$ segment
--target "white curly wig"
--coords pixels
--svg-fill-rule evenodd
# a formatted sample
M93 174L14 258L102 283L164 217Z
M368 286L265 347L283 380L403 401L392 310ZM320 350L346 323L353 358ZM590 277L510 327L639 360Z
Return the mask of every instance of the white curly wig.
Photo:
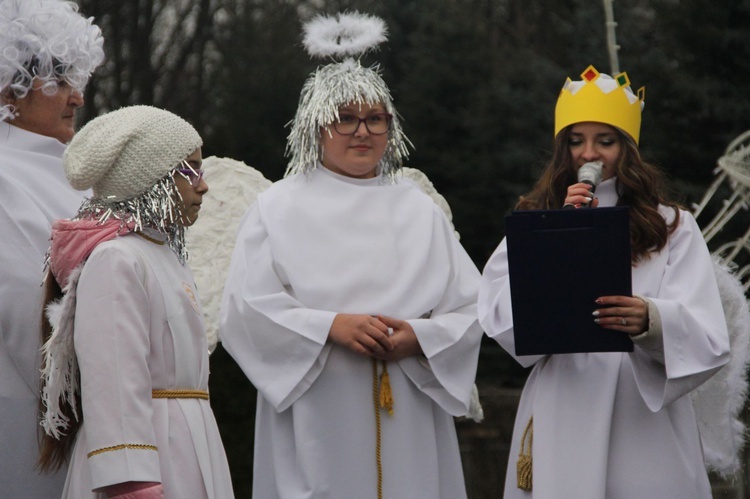
M103 40L100 29L93 23L93 18L84 18L78 11L78 6L73 2L61 0L1 0L0 5L0 121L14 118L13 106L5 102L4 97L10 93L17 98L24 98L31 89L34 79L42 83L41 90L49 96L57 92L59 80L63 79L77 91L82 92L94 70L104 61Z

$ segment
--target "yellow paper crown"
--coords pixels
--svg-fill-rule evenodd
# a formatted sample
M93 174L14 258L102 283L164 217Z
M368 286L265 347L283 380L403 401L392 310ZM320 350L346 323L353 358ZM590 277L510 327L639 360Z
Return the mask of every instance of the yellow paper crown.
M642 108L645 98L645 87L641 87L636 96L630 88L630 81L625 71L612 78L598 72L594 66L590 65L581 75L583 82L573 82L569 77L560 93L555 110L555 137L565 127L575 123L592 121L603 123L619 128L633 138L637 145L639 141Z

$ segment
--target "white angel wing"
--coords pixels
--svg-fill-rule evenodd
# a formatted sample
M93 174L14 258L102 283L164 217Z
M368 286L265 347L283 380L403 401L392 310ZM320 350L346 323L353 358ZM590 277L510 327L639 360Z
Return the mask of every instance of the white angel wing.
M693 403L703 445L706 467L725 478L741 469L742 451L746 442L745 425L740 415L748 395L747 369L750 363L748 346L750 342L750 305L745 294L750 284L750 265L737 269L743 260L741 256L750 250L750 229L745 234L713 251L714 267L730 338L730 361L713 377L692 393ZM701 227L706 243L721 232L725 238L732 237L722 231L730 221L736 222L743 217L747 218L747 201L750 194L750 129L731 142L717 162L716 177L699 204L694 207L694 215L697 219L711 199L727 189L719 190L721 184L729 188L730 196L722 201L720 209L710 222Z
M400 171L404 178L408 178L414 182L420 187L422 191L429 195L445 214L452 227L453 227L452 214L450 207L446 199L439 193L426 175L420 170L414 168L402 167ZM459 233L454 229L457 238L460 238Z
M271 181L267 179L257 170L237 160L212 156L203 160L204 177L210 189L204 196L201 213L195 224L185 232L190 264L202 304L208 342L210 353L214 350L218 342L219 310L224 286L240 220L247 210L255 201L259 193L271 185Z
M748 392L747 368L749 364L748 349L750 342L750 311L740 280L727 267L715 260L714 267L730 338L730 361L714 376L691 393L704 451L704 458L707 469L726 477L740 470L742 463L741 458L746 439L746 430L741 414Z

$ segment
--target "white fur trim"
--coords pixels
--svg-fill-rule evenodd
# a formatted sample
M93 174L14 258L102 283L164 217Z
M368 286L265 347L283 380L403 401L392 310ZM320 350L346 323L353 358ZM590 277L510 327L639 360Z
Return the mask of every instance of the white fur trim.
M336 57L359 56L387 40L387 28L383 20L377 17L354 12L338 14L336 18L328 17L323 15L317 16L304 25L304 32L303 43L307 51L311 56L322 57Z

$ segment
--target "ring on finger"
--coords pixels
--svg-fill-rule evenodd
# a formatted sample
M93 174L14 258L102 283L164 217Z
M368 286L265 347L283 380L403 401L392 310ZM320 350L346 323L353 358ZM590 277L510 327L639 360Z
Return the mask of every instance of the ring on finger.
M626 321L625 317L621 317L621 322L622 326L627 326L627 319Z

